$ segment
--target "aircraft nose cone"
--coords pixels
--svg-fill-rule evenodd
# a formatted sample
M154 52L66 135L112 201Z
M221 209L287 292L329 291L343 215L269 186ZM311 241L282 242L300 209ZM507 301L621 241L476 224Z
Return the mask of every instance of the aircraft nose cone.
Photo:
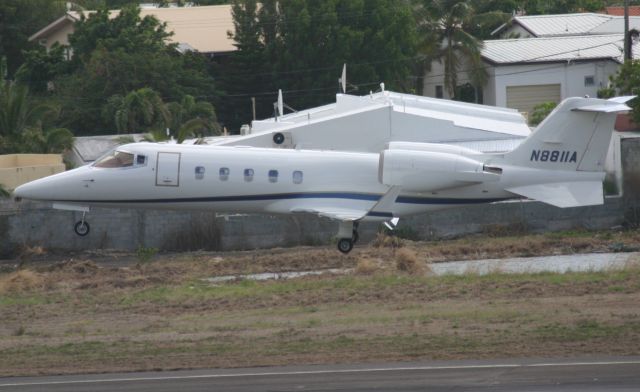
M36 190L35 192L35 187L32 181L31 183L24 184L17 187L13 192L14 199L18 201L24 198L27 199L38 199Z

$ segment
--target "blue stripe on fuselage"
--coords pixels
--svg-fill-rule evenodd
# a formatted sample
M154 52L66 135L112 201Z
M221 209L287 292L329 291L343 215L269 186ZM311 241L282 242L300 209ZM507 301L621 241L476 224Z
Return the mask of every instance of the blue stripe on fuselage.
M258 201L283 200L302 199L339 199L354 200L377 201L383 196L378 194L352 193L326 192L318 193L291 193L248 195L205 197L179 198L110 200L53 200L59 202L85 203L125 204L146 203L186 203L209 202L235 202ZM494 202L508 200L505 198L463 199L449 198L431 198L407 196L398 196L395 202L405 204L428 204L446 205L448 204L455 205L489 203Z

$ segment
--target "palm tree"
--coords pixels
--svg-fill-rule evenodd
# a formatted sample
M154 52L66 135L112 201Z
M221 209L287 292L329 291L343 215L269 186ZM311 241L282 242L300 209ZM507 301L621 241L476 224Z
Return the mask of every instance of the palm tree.
M49 128L49 125L56 121L60 113L60 108L52 104L32 101L29 96L28 88L10 81L1 80L0 85L0 151L11 153L59 153L73 146L73 135L67 128Z
M420 28L423 32L422 51L426 56L428 61L438 61L444 64L444 85L450 96L456 100L459 74L463 70L467 72L472 85L477 89L485 84L488 76L481 60L482 41L475 37L471 32L478 29L479 24L494 23L499 20L506 20L507 14L500 12L490 12L478 14L469 1L457 0L421 0L418 6ZM462 69L468 65L469 69Z
M178 143L182 143L186 139L190 137L202 137L212 135L219 135L220 131L214 107L209 102L203 101L196 101L194 97L186 94L180 102L172 102L167 105L167 109L171 114L171 129L178 129L176 137Z
M163 129L170 123L170 114L159 94L151 88L146 87L129 92L126 96L115 95L109 98L103 114L107 118L111 117L114 121L118 133L135 133Z

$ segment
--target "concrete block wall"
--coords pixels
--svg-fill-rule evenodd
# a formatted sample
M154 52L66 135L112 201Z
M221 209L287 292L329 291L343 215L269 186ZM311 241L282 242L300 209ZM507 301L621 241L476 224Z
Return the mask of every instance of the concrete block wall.
M46 204L23 202L13 214L0 215L0 257L10 255L11 251L24 246L41 246L48 249L69 250L100 249L119 249L134 250L140 247L149 247L165 250L195 250L200 249L219 250L251 249L284 246L325 244L331 242L337 231L337 224L333 221L312 216L222 215L213 213L149 210L94 209L86 216L92 230L86 237L79 237L73 231L73 226L81 217L82 213L50 209ZM533 232L563 230L579 228L604 229L621 225L624 220L624 205L622 197L608 198L603 206L563 209L551 207L537 202L516 202L452 209L401 219L399 230L409 230L417 239L437 239L481 232L491 227L517 225ZM362 241L367 242L374 237L379 224L361 224L360 231Z

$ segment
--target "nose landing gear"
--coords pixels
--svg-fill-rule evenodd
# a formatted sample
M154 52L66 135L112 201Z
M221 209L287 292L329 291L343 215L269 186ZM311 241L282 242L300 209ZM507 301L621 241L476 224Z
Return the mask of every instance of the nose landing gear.
M90 230L90 226L89 226L88 222L85 221L85 216L86 212L83 211L82 219L75 224L74 226L74 230L77 235L83 237L89 234Z

